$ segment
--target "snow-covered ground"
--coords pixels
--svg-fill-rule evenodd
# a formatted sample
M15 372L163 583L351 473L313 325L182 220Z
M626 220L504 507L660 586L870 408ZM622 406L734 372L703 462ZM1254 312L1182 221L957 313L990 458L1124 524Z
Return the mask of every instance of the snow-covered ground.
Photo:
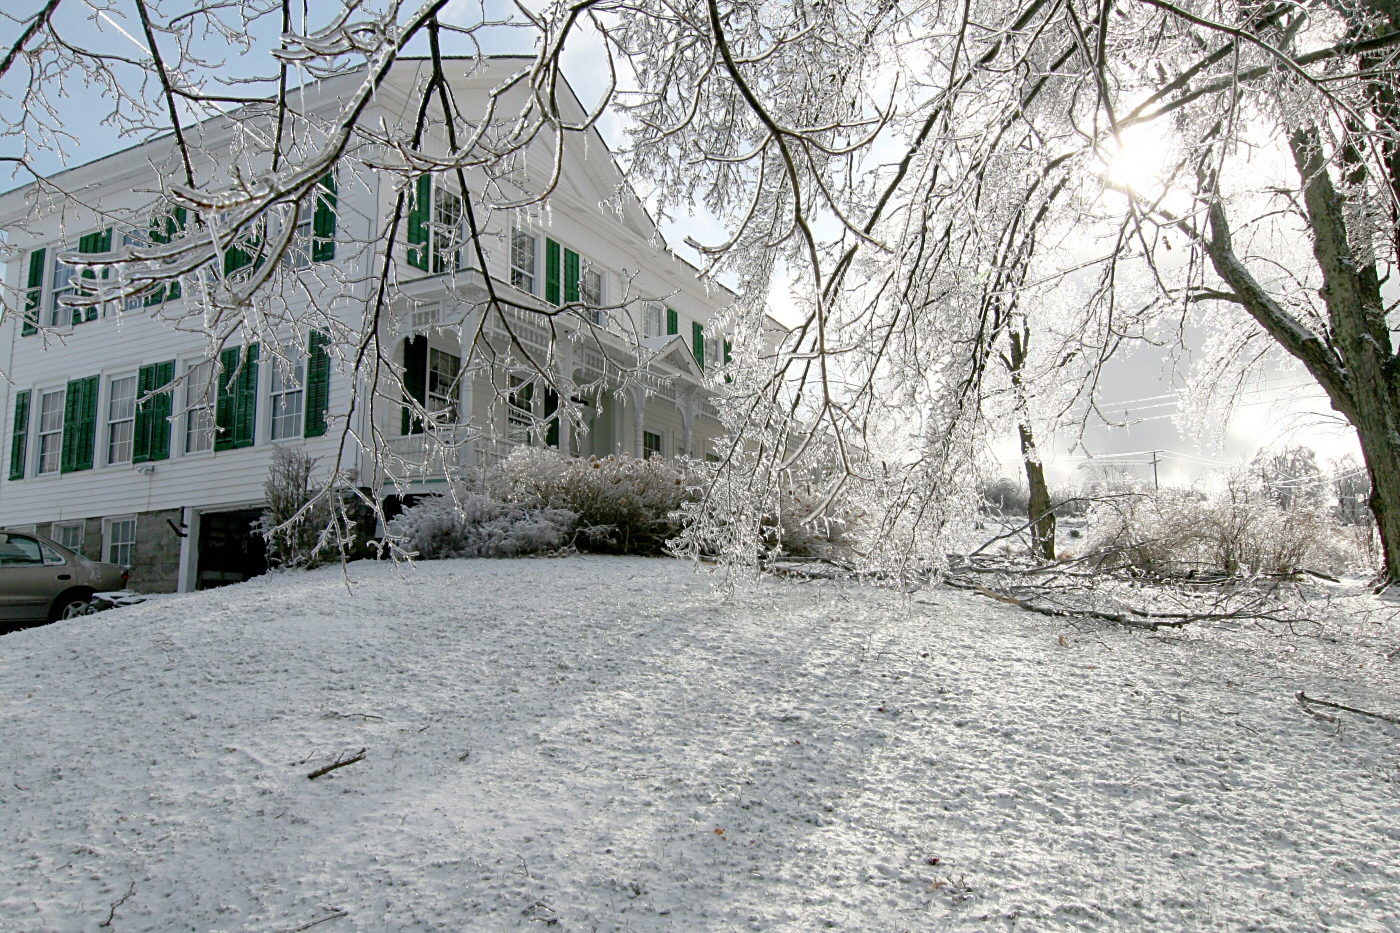
M352 590L336 567L151 603L0 637L0 930L291 931L696 930L1157 929L1400 930L1400 728L1341 712L1334 723L1307 715L1292 698L1297 690L1375 711L1400 712L1399 628L1380 614L1329 625L1322 637L1237 624L1158 634L1052 620L961 593L932 588L909 596L845 583L764 581L727 594L688 565L662 560L577 558L351 566ZM311 781L308 772L365 748L365 759Z

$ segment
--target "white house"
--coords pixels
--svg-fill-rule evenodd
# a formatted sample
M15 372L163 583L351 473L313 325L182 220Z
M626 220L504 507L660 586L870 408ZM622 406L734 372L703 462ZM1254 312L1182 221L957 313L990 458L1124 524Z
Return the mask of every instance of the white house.
M7 320L0 332L6 440L0 483L0 526L32 528L88 555L131 566L133 587L147 591L182 591L241 580L263 569L261 542L248 531L261 509L271 452L281 445L300 445L326 465L340 459L360 485L393 497L441 489L445 467L485 464L519 444L549 445L573 456L706 456L721 431L706 382L728 351L710 321L733 297L669 253L597 134L564 148L559 186L538 210L484 212L485 269L472 250L443 233L464 216L455 172L423 173L406 197L413 207L396 235L393 285L384 316L367 326L364 318L382 270L386 229L402 190L401 175L374 169L370 144L349 150L312 204L303 204L293 249L276 272L280 289L254 332L231 321L195 328L197 279L76 312L58 299L103 272L69 268L57 258L64 251L104 253L121 244L181 237L187 214L163 200L159 166L169 165L174 143L166 136L68 170L53 179L71 198L27 185L0 195L0 227L15 258L6 267ZM572 431L552 391L535 391L528 378L469 366L482 352L504 352L514 343L499 319L488 319L474 357L467 354L484 306L488 279L500 295L545 311L570 300L617 306L594 322L566 314L553 318L554 342L541 316L514 309L505 318L517 344L542 361L551 345L562 382L588 388L563 403L585 413L584 431ZM398 125L414 116L423 61L403 60L381 86L362 125ZM486 107L486 92L524 61L494 58L452 82L461 107ZM300 92L304 110L333 117L363 77L352 73L309 85ZM532 142L517 182L550 177L554 158L551 139ZM239 127L221 118L194 127L205 152L219 152ZM344 329L306 327L307 302L329 309ZM248 250L230 249L223 258L226 275L257 266ZM351 365L362 345L380 356L382 367ZM213 159L199 173L227 171ZM469 173L468 188L487 180ZM644 369L628 381L618 372ZM424 412L436 423L422 431Z

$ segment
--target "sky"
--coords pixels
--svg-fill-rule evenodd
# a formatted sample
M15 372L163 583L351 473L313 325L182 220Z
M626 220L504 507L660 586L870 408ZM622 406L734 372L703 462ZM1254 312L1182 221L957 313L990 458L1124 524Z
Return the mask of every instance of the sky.
M1331 411L1321 391L1300 369L1283 365L1266 370L1233 411L1219 411L1220 430L1207 439L1190 438L1178 420L1184 374L1162 349L1141 344L1110 363L1100 390L1104 408L1120 417L1123 425L1090 424L1080 438L1064 433L1042 449L1050 482L1057 485L1073 484L1095 468L1118 466L1150 481L1155 459L1158 483L1187 486L1209 473L1246 464L1262 446L1303 443L1316 449L1320 463L1358 452L1354 432ZM92 113L94 119L74 122L82 127L77 145L70 145L66 160L54 151L36 152L34 167L46 173L94 159L141 141L99 121L108 111L97 90L71 81L61 108L67 114ZM55 18L61 27L99 47L135 52L139 23L129 5L119 1L100 14L85 4L64 3ZM564 72L585 106L599 98L607 84L607 71L598 67L602 43L585 29L565 48ZM276 65L267 51L273 45L277 23L270 18L259 31L257 46L249 56L211 42L207 52L226 61L218 73L225 80L276 74ZM722 224L697 204L689 216L664 218L660 225L669 244L680 254L699 264L684 242L687 235L705 243L725 240ZM510 16L514 6L500 0L485 3L455 2L442 15L445 22L467 25ZM482 49L491 54L532 52L533 31L495 27L482 36ZM799 319L803 312L782 278L772 288L771 313L785 324ZM1016 440L1006 436L991 451L1003 475L1018 477L1023 474ZM9 97L0 97L0 120L14 115L22 72L16 68L0 84ZM614 113L606 115L599 129L615 147L624 139L624 125ZM1117 162L1111 170L1129 181L1141 167L1130 160ZM0 41L7 47L19 33L17 24L0 21ZM0 175L0 191L28 182L27 175ZM0 156L17 154L17 140L0 139ZM426 40L409 48L409 54L426 54ZM453 48L451 38L445 52L467 52L467 48ZM39 2L26 0L25 6L38 10ZM1198 348L1186 347L1185 360Z

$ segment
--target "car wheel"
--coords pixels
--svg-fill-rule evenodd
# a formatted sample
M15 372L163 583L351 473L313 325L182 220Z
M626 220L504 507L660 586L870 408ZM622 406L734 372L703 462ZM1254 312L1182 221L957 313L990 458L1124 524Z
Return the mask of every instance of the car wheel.
M64 597L59 601L53 613L54 619L71 619L91 614L95 611L89 597L80 594Z

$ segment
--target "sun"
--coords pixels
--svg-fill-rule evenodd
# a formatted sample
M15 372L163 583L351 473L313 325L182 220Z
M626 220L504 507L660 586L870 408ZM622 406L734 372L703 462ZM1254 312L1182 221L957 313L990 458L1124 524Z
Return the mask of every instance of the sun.
M1145 124L1126 128L1102 147L1100 156L1104 165L1104 177L1109 184L1118 188L1126 188L1138 196L1153 197L1161 193L1170 173L1174 147L1169 136L1159 124Z

